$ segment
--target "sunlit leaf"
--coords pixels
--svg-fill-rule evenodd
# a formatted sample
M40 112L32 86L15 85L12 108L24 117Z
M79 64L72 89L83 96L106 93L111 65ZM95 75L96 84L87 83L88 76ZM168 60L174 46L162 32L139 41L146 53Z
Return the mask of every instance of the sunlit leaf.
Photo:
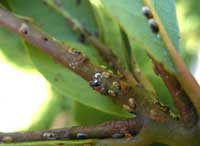
M11 32L4 28L0 27L0 50L8 62L12 64L17 65L18 67L29 68L33 68L32 63L20 38L15 34Z

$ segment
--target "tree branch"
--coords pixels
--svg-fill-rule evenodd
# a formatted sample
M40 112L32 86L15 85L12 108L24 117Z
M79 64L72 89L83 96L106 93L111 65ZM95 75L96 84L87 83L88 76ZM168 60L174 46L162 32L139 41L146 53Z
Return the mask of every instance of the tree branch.
M96 138L100 139L111 138L118 138L131 137L136 135L140 130L142 126L142 122L138 119L134 118L134 119L121 120L108 122L98 125L94 126L85 126L67 128L57 129L39 131L25 132L5 133L0 133L0 142L20 142L37 141L58 140L70 140L89 139Z

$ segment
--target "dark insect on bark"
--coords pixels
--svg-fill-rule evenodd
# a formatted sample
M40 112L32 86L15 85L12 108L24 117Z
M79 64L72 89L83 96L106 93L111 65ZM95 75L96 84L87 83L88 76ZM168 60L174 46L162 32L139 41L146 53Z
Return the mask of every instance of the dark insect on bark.
M149 25L152 31L152 32L157 34L159 32L159 28L157 24L154 19L149 19L148 22Z
M100 87L102 83L101 80L102 78L102 74L100 72L96 72L93 77L92 81L90 81L90 86L95 89L98 87Z
M143 15L148 19L153 18L153 16L149 8L150 7L144 6L142 8Z
M95 79L92 81L90 81L90 86L93 88L95 88L101 85L101 81L97 80L99 79Z
M56 138L54 133L45 132L43 135L43 137L47 138L49 140L55 140Z
M77 139L87 139L88 137L89 136L85 133L77 133Z
M49 38L45 37L42 39L46 42L49 40L47 39Z
M86 42L86 38L84 34L81 33L78 38L78 41L82 43L85 43Z
M148 19L148 23L153 33L158 33L159 32L159 28L157 24L153 18L153 15L150 9L148 8L150 7L144 6L142 8L142 12L144 16Z

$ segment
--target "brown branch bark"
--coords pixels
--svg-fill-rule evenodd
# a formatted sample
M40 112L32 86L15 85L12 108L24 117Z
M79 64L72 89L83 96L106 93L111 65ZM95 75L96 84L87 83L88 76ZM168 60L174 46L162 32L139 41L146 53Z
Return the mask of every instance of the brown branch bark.
M99 125L94 126L90 126L84 127L85 126L58 129L47 130L39 131L25 132L5 133L0 133L0 142L18 142L37 141L58 140L73 140L86 139L99 138L97 139L113 138L115 139L129 137L135 136L140 130L142 126L142 122L138 119L134 118L134 119L123 120L107 122Z

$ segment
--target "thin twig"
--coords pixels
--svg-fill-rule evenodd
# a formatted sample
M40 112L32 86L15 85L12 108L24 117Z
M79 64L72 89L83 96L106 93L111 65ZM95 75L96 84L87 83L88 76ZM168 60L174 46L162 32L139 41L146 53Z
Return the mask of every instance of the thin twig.
M134 136L138 133L142 126L142 122L137 119L133 118L135 119L131 119L116 121L107 122L99 125L93 126L80 126L68 128L56 129L39 131L25 132L5 133L0 133L0 142L18 142L37 141L58 140L71 140L86 139L99 138L97 139L114 138L119 138L130 137Z

